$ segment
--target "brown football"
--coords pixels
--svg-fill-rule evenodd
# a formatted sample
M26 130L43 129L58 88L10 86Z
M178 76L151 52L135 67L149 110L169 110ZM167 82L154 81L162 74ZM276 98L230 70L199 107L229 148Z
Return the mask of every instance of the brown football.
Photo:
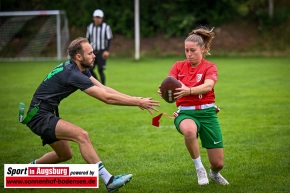
M171 103L175 102L174 96L175 90L176 88L180 88L182 86L180 82L175 78L171 76L167 76L169 77L165 78L161 84L160 89L162 96L162 97L166 102Z

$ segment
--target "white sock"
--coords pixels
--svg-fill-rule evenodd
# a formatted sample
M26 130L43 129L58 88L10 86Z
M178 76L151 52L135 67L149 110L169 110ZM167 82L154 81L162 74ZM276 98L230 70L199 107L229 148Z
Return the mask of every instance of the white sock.
M95 164L98 164L99 168L99 175L103 180L105 184L107 184L112 176L106 169L101 161Z
M198 158L194 159L192 159L195 165L195 168L198 169L202 167L204 167L201 161L200 155Z

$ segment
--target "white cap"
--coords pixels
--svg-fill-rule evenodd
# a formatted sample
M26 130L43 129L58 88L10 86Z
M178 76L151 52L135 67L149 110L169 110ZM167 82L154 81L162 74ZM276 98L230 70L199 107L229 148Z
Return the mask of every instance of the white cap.
M93 17L99 17L103 18L104 16L104 14L102 10L98 9L96 9L93 14Z

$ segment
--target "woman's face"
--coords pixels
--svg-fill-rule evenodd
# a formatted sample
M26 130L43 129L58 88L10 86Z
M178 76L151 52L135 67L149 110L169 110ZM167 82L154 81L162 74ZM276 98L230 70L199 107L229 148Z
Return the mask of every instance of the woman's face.
M195 66L199 65L203 57L204 47L205 46L200 46L195 42L190 41L186 41L185 44L185 54L188 61L190 62L191 66Z

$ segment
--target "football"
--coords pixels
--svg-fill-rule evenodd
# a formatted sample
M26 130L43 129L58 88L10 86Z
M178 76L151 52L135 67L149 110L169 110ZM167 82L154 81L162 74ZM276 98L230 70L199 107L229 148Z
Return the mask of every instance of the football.
M175 90L176 88L180 88L182 86L180 82L175 78L171 76L167 76L169 77L165 78L161 84L160 89L162 96L162 97L166 102L171 103L175 102L174 96Z

